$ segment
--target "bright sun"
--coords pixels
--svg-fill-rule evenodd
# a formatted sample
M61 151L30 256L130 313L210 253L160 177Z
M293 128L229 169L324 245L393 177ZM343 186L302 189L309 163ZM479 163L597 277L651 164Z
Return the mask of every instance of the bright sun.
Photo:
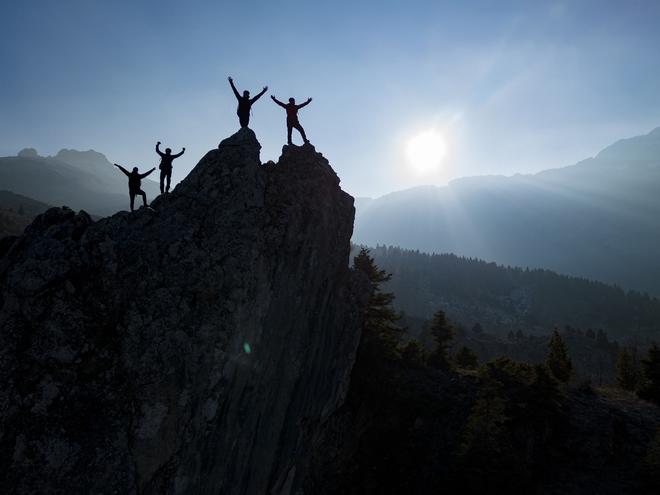
M415 172L421 175L425 175L437 171L446 153L446 143L444 138L441 133L435 130L428 130L418 134L409 140L406 146L406 154L409 164Z

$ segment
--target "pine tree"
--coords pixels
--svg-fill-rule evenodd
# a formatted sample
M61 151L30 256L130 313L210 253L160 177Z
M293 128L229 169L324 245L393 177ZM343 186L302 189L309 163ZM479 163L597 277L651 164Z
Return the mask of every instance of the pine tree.
M567 348L563 339L557 330L554 331L548 345L549 351L546 360L546 364L556 379L565 383L569 381L572 373L572 364L571 360L568 356Z
M642 382L639 389L638 394L643 399L660 404L660 348L657 344L653 344L649 350L646 358L641 360L642 376Z
M397 348L399 344L402 331L395 323L400 318L392 305L395 294L381 291L381 284L390 280L392 275L378 268L366 248L362 248L359 253L354 259L353 265L354 269L365 274L371 286L369 300L364 312L362 343L363 350L371 350L385 357L393 358L398 356Z
M448 350L449 344L453 337L453 329L443 310L438 310L434 315L431 324L430 332L434 338L436 344L436 348L429 357L429 365L443 369L449 369L449 361Z
M425 363L426 358L424 349L417 340L411 340L402 348L401 352L401 356L403 360L410 364L421 366Z
M619 353L616 364L617 374L617 382L622 389L631 391L636 389L640 383L641 373L640 367L635 353L629 348L624 347Z
M464 346L454 355L454 361L459 368L471 369L475 369L478 365L478 360L477 356L469 347Z

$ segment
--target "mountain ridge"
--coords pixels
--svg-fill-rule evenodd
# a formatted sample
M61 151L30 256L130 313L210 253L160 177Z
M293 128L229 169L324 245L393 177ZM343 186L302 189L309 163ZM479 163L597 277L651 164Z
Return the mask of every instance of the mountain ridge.
M367 208L357 212L354 242L367 245L383 244L436 253L451 252L464 256L485 259L506 265L548 269L560 273L587 278L660 295L660 263L654 247L660 243L660 226L656 220L660 215L660 199L657 194L660 184L660 140L656 134L648 134L615 146L618 151L590 158L571 166L543 171L533 175L491 176L458 179L443 187L428 186L400 191L369 201ZM633 145L641 151L630 150Z
M66 205L76 209L83 209L94 215L103 216L128 208L128 191L126 177L115 168L102 153L91 150L82 152L75 150L62 149L54 156L42 157L34 149L26 148L15 157L0 157L0 180L4 189L53 205ZM158 183L146 178L141 184L151 202L160 192ZM73 161L68 163L63 158Z

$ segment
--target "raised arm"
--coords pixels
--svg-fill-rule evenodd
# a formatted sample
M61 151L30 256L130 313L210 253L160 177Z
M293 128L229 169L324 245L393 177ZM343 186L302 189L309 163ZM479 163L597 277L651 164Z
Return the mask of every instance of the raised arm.
M181 152L177 154L173 155L172 156L173 159L177 158L183 155L185 151L185 147L183 147Z
M277 100L275 96L271 95L271 98L275 103L284 108L286 108L286 105L282 102L278 100Z
M126 169L119 165L115 163L114 166L118 167L126 176L130 176L130 174Z
M301 104L295 107L299 109L309 104L312 100L311 96L307 101Z
M145 173L141 174L140 173L140 178L144 178L151 174L155 169L155 167Z
M237 99L240 99L240 95L234 84L232 77L228 77L228 80L233 91Z
M162 157L165 155L160 151L159 147L161 143L159 140L156 145L156 150L157 154L161 156Z
M268 89L268 88L269 87L265 86L260 93L255 96L255 97L251 99L251 103L253 103L259 99Z

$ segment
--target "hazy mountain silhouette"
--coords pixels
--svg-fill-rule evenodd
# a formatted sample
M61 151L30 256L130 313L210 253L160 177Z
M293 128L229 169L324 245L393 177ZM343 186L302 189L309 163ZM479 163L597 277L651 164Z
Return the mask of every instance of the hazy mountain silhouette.
M0 157L0 182L4 189L56 206L65 205L75 209L83 209L92 214L99 215L108 215L120 210L127 210L129 204L125 177L121 174L117 174L116 170L104 155L93 150L83 151L64 149L60 151L53 157L41 157L32 147L21 151L16 157ZM158 183L146 179L142 185L149 198L155 198L159 192Z
M24 196L7 191L0 190L0 238L9 235L19 235L28 224L38 215L46 211L51 206Z
M530 175L470 177L453 181L446 187L425 186L397 192L369 201L358 201L354 241L368 245L387 244L431 252L449 252L510 265L546 268L566 274L576 275L660 294L660 260L657 249L660 242L660 127L646 135L618 141L595 156L571 166Z

